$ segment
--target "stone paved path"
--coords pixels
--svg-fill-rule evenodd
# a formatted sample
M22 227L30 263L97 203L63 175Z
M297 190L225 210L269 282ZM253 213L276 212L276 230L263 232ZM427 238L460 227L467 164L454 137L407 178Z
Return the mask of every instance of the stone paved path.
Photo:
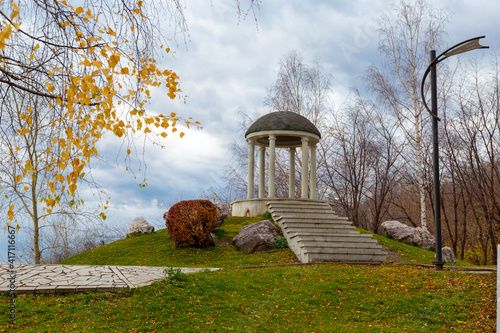
M164 269L167 267L137 266L101 266L79 265L33 265L20 264L14 265L16 294L48 294L72 292L85 292L98 290L111 292L126 288L133 289L137 287L149 285L155 281L165 278ZM9 286L11 274L8 264L0 264L0 292L9 292ZM206 268L181 268L182 273L194 273L208 269ZM211 271L218 270L218 268L207 268Z

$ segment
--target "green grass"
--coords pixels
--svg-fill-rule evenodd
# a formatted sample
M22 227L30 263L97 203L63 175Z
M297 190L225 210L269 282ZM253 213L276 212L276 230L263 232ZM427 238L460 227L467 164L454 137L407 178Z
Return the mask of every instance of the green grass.
M383 236L364 230L357 228L358 231L365 234L371 234L374 239L378 240L379 244L383 246L398 256L402 261L406 263L417 264L432 264L435 260L435 252L429 251L416 246L409 245L395 241L385 236ZM457 264L447 264L444 266L474 266L474 265L466 261L461 260L457 258Z
M295 255L289 249L276 250L268 253L250 254L238 251L234 246L219 246L207 249L181 248L176 248L166 229L161 229L150 235L146 235L130 237L99 247L64 260L59 264L94 265L128 265L151 266L198 267L219 267L223 268L240 266L273 265L287 264L296 261ZM262 218L230 217L222 227L214 230L220 244L230 244L232 239L243 226L257 222Z
M315 266L294 266L257 269L228 269L215 272L188 275L173 285L164 280L151 286L115 294L99 293L29 297L19 298L17 302L18 312L17 330L28 332L274 332L445 332L449 331L470 332L493 332L495 325L495 275L484 276L445 272L441 272L409 266L367 266L323 264ZM0 327L9 330L6 322L8 301L7 296L1 296Z
M31 296L17 299L17 325L8 325L8 295L0 296L0 331L47 332L294 332L493 332L495 327L496 309L496 274L478 275L428 269L403 265L382 265L376 266L333 264L324 264L305 266L275 266L257 269L231 269L231 267L257 265L279 265L294 261L294 254L286 249L264 254L244 254L229 246L206 249L176 249L166 230L159 230L153 234L126 238L68 259L61 263L70 264L150 265L172 266L226 267L222 270L181 276L172 270L169 277L150 286L114 293L100 293ZM430 263L434 260L431 252L396 242L385 237L374 235L379 242L407 262L416 263ZM231 217L223 227L215 230L220 242L226 245L243 226L257 221L261 218L241 218Z

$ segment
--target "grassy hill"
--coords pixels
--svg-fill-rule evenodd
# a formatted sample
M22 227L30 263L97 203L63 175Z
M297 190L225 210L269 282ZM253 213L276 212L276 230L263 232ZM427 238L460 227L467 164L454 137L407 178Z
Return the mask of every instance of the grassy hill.
M236 235L243 226L257 222L263 218L259 217L248 218L244 217L229 217L227 222L221 228L217 228L214 232L217 236L219 246L207 249L176 248L166 229L161 229L150 235L144 235L125 238L72 257L59 263L64 264L113 265L169 266L182 267L227 267L263 265L277 265L297 262L294 253L288 250L279 250L268 253L258 254L247 254L239 251L231 245L232 238ZM435 260L433 252L417 247L397 242L389 238L358 229L360 232L370 234L394 256L398 258L397 262L417 264L431 264ZM472 266L467 262L459 260L456 265L465 266Z
M289 266L295 259L292 251L282 250L264 254L243 254L228 245L242 226L256 222L259 218L233 218L216 231L221 246L208 250L175 248L167 232L160 230L151 235L126 238L68 259L61 263L70 264L146 265L199 267L227 267L220 271L178 276L160 281L151 286L117 293L95 293L17 298L18 317L17 330L29 332L269 332L445 332L451 331L470 332L493 332L495 327L496 305L496 274L477 275L446 271L440 272L415 266L387 264L376 266L334 264ZM395 242L385 237L374 235L379 241L403 262L430 264L434 260L431 252ZM12 331L7 322L8 296L1 296L3 305L0 311L0 331ZM271 267L256 269L232 269L252 265L275 265Z

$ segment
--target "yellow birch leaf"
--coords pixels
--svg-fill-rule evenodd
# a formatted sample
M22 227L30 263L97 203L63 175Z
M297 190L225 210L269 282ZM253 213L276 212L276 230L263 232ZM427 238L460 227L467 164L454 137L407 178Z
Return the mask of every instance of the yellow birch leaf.
M50 83L49 82L45 82L46 87L47 85L48 92L52 92L54 90L54 86Z
M0 33L0 41L2 41L2 46L0 47L2 50L5 46L5 41L10 38L10 37L12 30L12 26L7 24L2 30Z
M131 150L129 149L127 149L127 155L130 155Z
M79 8L76 8L75 12L76 14L80 14L84 12L84 9L81 7L77 7Z
M92 19L94 17L91 13L90 9L89 8L84 17L84 21L89 20L87 19Z
M78 187L74 184L72 184L68 186L68 188L70 191L72 196L74 196L75 192L77 188Z
M180 133L180 138L183 138L185 135L185 133L183 132Z
M22 175L19 175L15 176L15 179L16 183L19 183L21 180L23 176Z
M126 67L125 67L121 69L121 74L123 74L128 75L129 73L129 69Z
M14 216L14 212L13 210L15 206L13 205L11 205L8 212L8 219L12 221Z
M55 192L54 183L55 182L48 182L48 183L51 193L54 193Z
M108 32L107 32L109 35L116 36L116 34L108 25Z
M28 191L29 189L29 187L28 186L24 186L23 190L24 188L24 191Z

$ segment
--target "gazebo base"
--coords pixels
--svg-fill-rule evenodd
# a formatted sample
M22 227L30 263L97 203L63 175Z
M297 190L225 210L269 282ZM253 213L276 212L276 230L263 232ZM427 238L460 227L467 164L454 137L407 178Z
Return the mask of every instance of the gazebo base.
M295 202L299 201L310 202L324 202L324 201L308 199L292 198L254 198L250 199L246 199L236 200L231 202L232 210L232 216L249 216L251 217L260 216L269 210L267 203L270 201L274 201L285 202L290 201Z

